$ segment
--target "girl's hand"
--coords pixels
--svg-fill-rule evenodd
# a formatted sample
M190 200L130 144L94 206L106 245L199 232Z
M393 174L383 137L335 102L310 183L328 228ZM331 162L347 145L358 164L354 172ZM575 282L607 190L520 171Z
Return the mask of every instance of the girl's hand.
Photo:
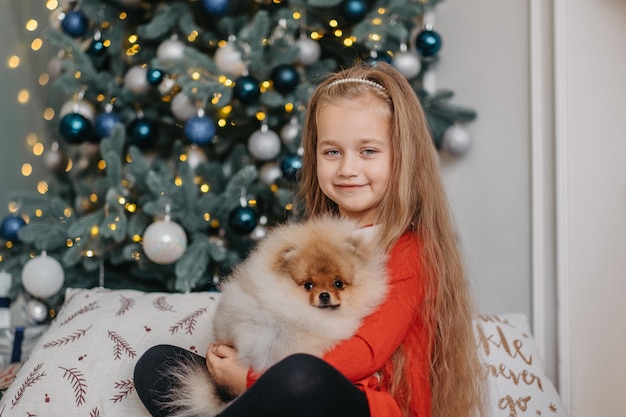
M206 358L206 364L209 372L218 384L229 388L232 393L238 396L246 390L247 386L247 378L248 368L239 363L236 357L237 350L227 345L217 344L210 344L207 351Z

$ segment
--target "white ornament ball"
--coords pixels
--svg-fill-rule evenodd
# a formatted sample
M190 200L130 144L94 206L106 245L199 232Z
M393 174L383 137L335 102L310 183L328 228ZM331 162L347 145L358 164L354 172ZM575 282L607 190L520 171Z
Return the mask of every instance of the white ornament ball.
M59 77L61 74L63 67L63 60L61 57L57 56L52 58L51 58L46 67L47 71L51 78L55 79Z
M171 109L172 113L175 117L181 121L185 121L189 119L198 115L198 110L193 101L185 94L181 92L176 95L172 100L171 105Z
M182 60L184 57L185 44L181 41L176 39L169 39L162 42L158 47L156 52L156 56L160 59L165 60Z
M296 121L292 121L284 126L283 127L280 132L280 136L284 144L288 146L292 145L299 139L300 135L301 126Z
M248 141L248 152L256 159L262 161L272 160L279 155L281 148L281 141L278 135L274 131L267 129L260 129L254 132L253 132Z
M392 65L401 73L408 79L412 79L416 77L420 72L421 68L421 62L417 53L408 51L410 52L400 52L396 54L392 60Z
M207 163L208 159L205 152L197 146L193 145L187 148L186 152L187 158L187 162L192 169L196 168L202 163Z
M87 100L81 99L73 99L68 101L63 105L59 111L59 119L66 115L70 113L76 113L80 114L90 121L94 122L93 121L96 115L96 110L93 104Z
M124 87L132 91L137 94L145 94L150 91L152 87L147 78L147 67L140 65L135 65L129 69L125 75L124 80Z
M259 241L266 237L267 233L267 230L265 226L261 225L257 225L252 231L249 236L252 240L257 241Z
M41 301L37 299L31 299L23 304L23 313L25 321L29 324L40 324L46 321L49 317L48 308L46 304Z
M241 53L231 44L227 43L222 47L217 49L214 55L214 60L218 68L236 77L239 77L243 75L247 69L246 65L243 61Z
M62 288L64 281L64 272L60 263L54 258L43 253L26 262L22 271L22 284L26 291L35 297L44 299L54 295Z
M187 247L187 237L183 228L175 222L166 220L158 220L148 226L144 232L143 243L143 248L144 252L149 259L158 264L170 264L175 262L182 257Z
M302 65L309 66L319 61L321 54L321 48L318 42L308 37L304 37L299 39L296 43L300 51L299 55L298 60Z
M442 143L443 141L442 147L451 154L457 156L463 156L468 152L471 146L472 142L470 133L465 128L458 124L454 124L446 129L444 132Z
M259 171L259 177L261 182L269 186L275 183L278 179L282 177L282 171L277 163L272 162L268 162L261 167Z
M163 79L163 80L158 86L158 90L162 95L169 94L176 85L176 80L167 76Z
M44 163L47 169L53 172L60 172L66 168L67 160L64 154L58 149L51 149L44 154Z

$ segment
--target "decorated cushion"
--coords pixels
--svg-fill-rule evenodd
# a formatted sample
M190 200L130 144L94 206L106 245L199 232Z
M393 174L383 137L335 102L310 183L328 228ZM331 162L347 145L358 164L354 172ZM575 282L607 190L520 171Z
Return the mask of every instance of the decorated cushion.
M481 315L475 321L475 331L480 355L485 365L489 381L491 415L501 417L545 417L568 416L555 388L546 375L538 349L531 334L526 317L521 314L504 314L502 315Z
M135 362L149 347L162 343L176 345L204 355L208 346L213 313L219 293L144 293L133 290L112 291L104 289L82 290L68 289L66 296L66 302L46 333L42 336L0 401L0 416L23 416L32 415L54 417L150 416L134 391L133 376Z
M136 361L149 347L159 344L171 344L205 355L212 331L212 316L220 294L211 292L182 294L170 293L144 293L136 290L68 289L66 295L66 302L53 322L33 348L29 357L19 369L14 365L0 376L13 380L0 401L0 416L92 417L119 416L150 417L135 392L132 375ZM501 315L497 316L481 316L475 323L479 349L490 374L493 417L538 416L565 416L565 411L553 386L546 376L525 319L523 315Z

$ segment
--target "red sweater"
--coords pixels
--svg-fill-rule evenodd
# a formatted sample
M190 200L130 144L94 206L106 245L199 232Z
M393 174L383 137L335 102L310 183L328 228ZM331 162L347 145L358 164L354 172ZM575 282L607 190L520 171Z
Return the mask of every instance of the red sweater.
M365 392L369 404L371 417L402 417L402 413L395 400L388 392L386 383L379 384L379 380L374 374L383 369L392 371L391 356L402 343L407 360L408 373L405 377L409 379L412 395L410 406L412 417L431 417L430 359L428 352L428 339L427 330L419 314L424 298L424 285L421 275L418 242L409 234L405 234L397 242L390 253L387 266L389 277L389 292L386 299L376 311L366 318L355 336L342 342L322 358L332 365ZM248 387L257 379L249 372Z
M370 417L402 417L401 411L392 396L388 393L386 383L379 387L378 380L373 374L382 369L392 370L390 358L396 349L402 344L407 360L408 377L411 388L412 396L410 403L411 415L418 417L431 417L430 364L427 329L419 314L424 300L424 284L421 274L419 246L415 239L409 234L404 234L393 248L388 259L389 293L382 305L371 315L367 317L355 336L341 343L324 356L325 360L336 368L366 393L370 408Z

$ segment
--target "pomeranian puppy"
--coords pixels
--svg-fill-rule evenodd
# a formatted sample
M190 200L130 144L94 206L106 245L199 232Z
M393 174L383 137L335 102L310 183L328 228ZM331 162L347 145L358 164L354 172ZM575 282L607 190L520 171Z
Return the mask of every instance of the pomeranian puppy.
M293 353L306 353L320 357L339 342L353 336L365 317L374 311L386 295L387 283L384 252L378 248L373 228L360 229L352 220L324 217L305 222L281 226L273 229L223 283L214 318L214 340L235 347L240 362L261 373L277 362ZM235 398L212 380L206 368L198 364L180 363L172 370L176 388L164 403L175 417L215 416Z

